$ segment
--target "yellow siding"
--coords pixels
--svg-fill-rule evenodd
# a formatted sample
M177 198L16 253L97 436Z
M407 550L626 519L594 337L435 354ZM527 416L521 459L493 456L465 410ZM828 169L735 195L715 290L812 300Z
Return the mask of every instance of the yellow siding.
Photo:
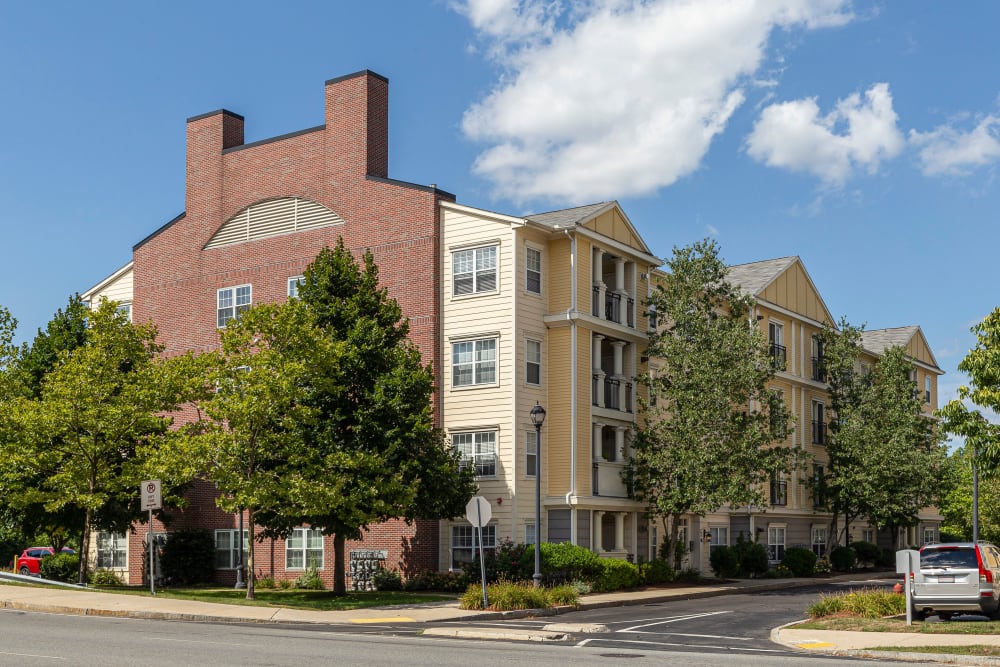
M543 481L547 481L547 495L553 496L567 493L570 489L571 425L572 403L570 378L571 374L571 327L552 328L548 333L549 352L548 395L547 415L543 430L547 446L543 454L543 466L549 473L543 475Z
M641 249L645 246L642 241L634 231L617 207L603 213L592 220L587 222L584 226L605 236L636 249Z
M578 332L578 352L576 361L577 379L577 417L576 421L577 443L577 467L576 471L577 495L592 496L592 460L591 451L592 447L591 394L591 386L592 372L590 354L585 348L589 347L591 342L590 331L580 328ZM581 340L583 344L581 350Z
M760 295L763 299L811 319L822 322L832 323L820 297L812 286L800 264L795 263L768 285Z
M564 312L569 308L571 301L571 243L569 239L562 237L550 241L546 249L550 259L549 266L552 267L549 272L548 287L548 308L549 312Z

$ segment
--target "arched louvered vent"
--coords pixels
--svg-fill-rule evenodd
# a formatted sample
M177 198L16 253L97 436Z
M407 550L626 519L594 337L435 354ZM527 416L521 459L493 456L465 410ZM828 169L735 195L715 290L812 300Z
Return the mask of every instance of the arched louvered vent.
M289 197L258 202L237 213L222 226L204 248L212 248L337 224L343 224L344 220L334 212L313 201L295 197Z

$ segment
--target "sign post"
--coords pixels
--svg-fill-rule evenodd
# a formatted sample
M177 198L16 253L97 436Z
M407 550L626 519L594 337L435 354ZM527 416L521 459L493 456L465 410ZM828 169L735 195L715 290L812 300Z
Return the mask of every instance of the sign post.
M155 543L153 525L153 510L162 508L161 480L148 480L141 483L140 491L142 507L143 510L148 510L149 514L148 544L149 576L150 589L151 595L155 596L154 563L154 557Z
M913 592L912 588L915 582L923 580L923 576L920 570L919 562L919 551L915 550L901 550L896 552L896 572L904 574L904 586L906 606L907 610L906 612L907 626L912 625L913 619L913 607L912 598Z
M477 528L479 536L479 546L481 578L483 597L483 609L488 608L487 584L485 580L485 564L482 527L490 521L492 514L492 510L488 500L480 496L475 496L469 502L466 507L466 518Z

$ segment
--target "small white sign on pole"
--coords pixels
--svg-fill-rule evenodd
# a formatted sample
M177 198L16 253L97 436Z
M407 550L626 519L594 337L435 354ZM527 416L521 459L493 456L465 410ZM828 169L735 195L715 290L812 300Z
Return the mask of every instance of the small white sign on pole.
M474 496L469 502L466 507L466 517L477 529L479 537L479 547L481 578L483 597L483 608L485 609L489 607L487 592L487 585L485 579L485 564L483 540L483 527L490 522L492 514L491 506L488 500L480 496Z
M896 552L896 572L904 574L904 585L906 608L907 625L912 625L913 619L912 589L915 582L919 581L923 582L923 576L920 570L920 560L919 551L915 550L900 550Z
M142 482L140 487L141 505L142 510L147 510L149 514L148 533L148 547L147 552L149 563L149 579L151 595L155 595L154 565L155 551L155 537L153 527L153 510L162 509L161 480L147 480Z

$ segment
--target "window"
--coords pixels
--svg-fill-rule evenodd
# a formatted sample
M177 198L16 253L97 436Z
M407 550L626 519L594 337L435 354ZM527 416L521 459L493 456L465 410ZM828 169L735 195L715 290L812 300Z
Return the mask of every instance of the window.
M239 561L239 557L238 530L215 530L215 565L216 569L235 569ZM248 530L243 530L243 547L244 559L249 547L248 538Z
M300 275L298 276L289 277L287 281L287 296L291 298L297 298L300 285L304 282L304 276Z
M862 529L862 541L868 542L874 544L875 544L877 538L874 530L870 528Z
M476 535L476 528L471 525L453 525L451 533L452 569L461 569L464 564L471 563L479 551L478 537ZM482 542L484 550L496 549L496 525L487 525L482 528Z
M533 248L526 248L526 291L541 295L541 273L542 269L541 258L541 251Z
M497 246L479 248L459 251L452 253L453 263L453 295L457 296L495 291L497 287Z
M728 527L724 526L710 526L710 553L717 549L728 546L729 542L728 535Z
M463 465L474 465L476 469L476 475L481 477L486 476L496 476L496 431L491 431L456 433L452 436L453 447L461 453Z
M811 336L811 352L812 372L811 379L820 382L825 382L825 372L823 368L823 363L824 355L822 339L817 335Z
M232 319L238 319L241 313L248 309L251 303L251 285L242 285L234 287L219 289L217 293L217 324L219 328L225 327L227 322Z
M789 432L784 400L784 393L782 389L771 390L769 397L769 410L768 414L770 431L773 437L778 440L783 440L787 438Z
M826 555L827 539L827 528L824 526L813 526L811 534L812 535L811 542L812 550L816 555L816 556L821 558Z
M97 568L127 568L127 535L123 533L102 532L97 533Z
M824 444L825 440L826 424L824 416L824 404L817 401L812 401L812 444Z
M771 321L768 326L769 342L769 348L772 368L779 370L784 370L786 366L786 349L783 343L783 326L779 323Z
M933 543L937 541L934 527L923 527L923 535L922 544L928 544Z
M783 559L785 551L785 533L786 529L784 525L773 526L773 525L768 527L768 557L770 562L779 562Z
M648 327L650 331L656 331L658 326L656 306L651 304L648 311Z
M536 431L526 431L526 457L525 461L526 469L526 476L533 477L537 474L537 435Z
M132 306L131 302L121 302L117 308L117 312L122 314L130 323L132 320L131 314Z
M288 537L286 541L286 569L303 569L310 568L323 569L324 563L324 556L323 535L321 529L309 528L295 528Z
M931 378L928 374L925 378L925 385L924 400L925 404L931 404Z
M771 474L770 485L770 491L771 505L776 506L783 506L787 505L787 480L785 480L781 472L775 472Z
M541 342L533 340L527 340L525 349L526 365L526 383L540 386L541 358Z
M488 339L464 341L453 344L453 374L452 383L454 387L496 384L496 339Z
M814 508L821 508L826 506L826 489L825 470L823 465L816 463L813 467L813 478L814 482L813 491L813 504Z
M534 523L526 523L524 533L524 544L529 545L534 545L536 532Z

